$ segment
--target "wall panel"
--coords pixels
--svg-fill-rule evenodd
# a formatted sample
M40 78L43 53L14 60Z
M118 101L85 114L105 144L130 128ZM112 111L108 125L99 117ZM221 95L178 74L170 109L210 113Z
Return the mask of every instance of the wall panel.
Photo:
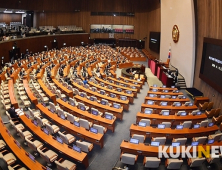
M194 81L194 87L195 87L204 93L204 96L206 96L210 98L210 100L214 102L214 107L216 108L217 107L222 108L222 95L215 90L210 86L199 78L199 74L202 56L203 44L203 38L206 37L220 39L222 39L222 10L221 12L222 6L222 1L220 0L213 0L215 1L209 0L204 0L198 1L199 0L196 1L197 5L197 23L198 27L197 32L197 37L196 58L195 70Z
M9 25L11 21L12 22L22 22L22 14L0 14L0 22L4 22Z

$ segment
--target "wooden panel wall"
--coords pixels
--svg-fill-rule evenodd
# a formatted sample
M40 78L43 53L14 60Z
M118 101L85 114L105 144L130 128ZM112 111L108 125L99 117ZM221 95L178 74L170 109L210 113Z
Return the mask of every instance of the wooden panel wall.
M203 81L199 78L199 74L202 56L203 44L203 38L206 37L220 39L222 39L222 10L221 12L222 6L222 1L220 0L197 0L197 27L197 32L196 61L195 68L194 87L195 87L204 93L204 96L206 96L210 98L210 100L214 102L215 109L217 107L222 108L222 95L220 94L210 86ZM215 95L215 97L212 96Z
M0 14L0 22L5 22L6 24L10 24L10 22L22 22L22 14Z

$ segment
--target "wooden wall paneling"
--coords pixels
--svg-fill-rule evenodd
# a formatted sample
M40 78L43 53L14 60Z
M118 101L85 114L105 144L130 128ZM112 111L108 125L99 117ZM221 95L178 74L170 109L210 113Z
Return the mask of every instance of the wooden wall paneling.
M204 96L209 97L210 101L214 101L214 107L217 108L222 108L222 95L206 83L199 78L199 74L202 57L203 43L203 38L206 37L214 38L218 39L222 39L222 22L221 24L222 16L222 11L221 13L222 6L222 2L219 0L209 1L211 0L203 0L199 1L197 0L197 9L194 10L197 10L197 21L198 26L196 32L197 30L197 36L196 57L195 69L194 82L194 87L198 89L204 93Z
M10 22L22 22L22 14L6 14L2 13L4 14L0 14L0 22L5 22L6 24L10 24Z

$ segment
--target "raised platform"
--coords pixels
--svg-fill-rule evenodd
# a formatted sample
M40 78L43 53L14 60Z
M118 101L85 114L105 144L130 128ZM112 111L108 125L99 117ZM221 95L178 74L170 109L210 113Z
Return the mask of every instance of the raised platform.
M195 88L186 88L186 92L194 99L197 97L202 97L203 95L203 93Z

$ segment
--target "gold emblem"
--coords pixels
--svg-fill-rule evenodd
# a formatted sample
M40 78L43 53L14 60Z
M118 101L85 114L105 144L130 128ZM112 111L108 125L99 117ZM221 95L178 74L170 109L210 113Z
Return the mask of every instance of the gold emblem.
M177 43L179 39L179 29L177 25L174 25L172 31L172 38L175 43Z

